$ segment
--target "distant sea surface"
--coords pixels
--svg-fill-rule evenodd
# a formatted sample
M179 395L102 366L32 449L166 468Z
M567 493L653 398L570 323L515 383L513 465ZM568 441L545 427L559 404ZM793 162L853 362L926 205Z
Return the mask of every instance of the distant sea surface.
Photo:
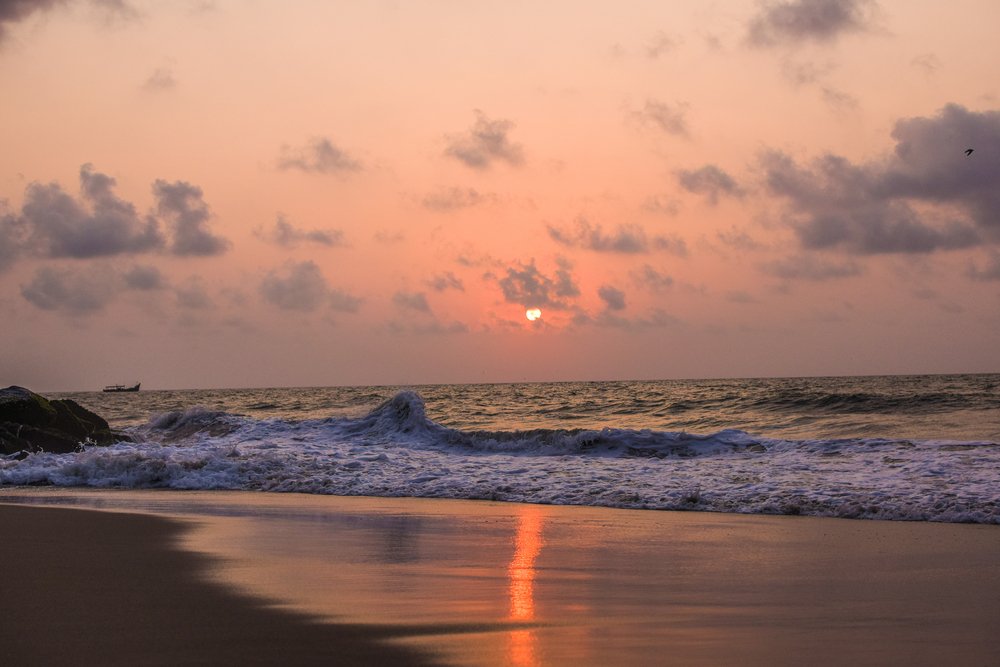
M1000 374L973 375L552 383L158 391L50 394L55 398L71 398L101 415L135 440L107 447L85 446L76 454L33 454L22 460L0 459L0 485L42 485L139 488L226 489L348 495L441 497L636 508L815 515L860 518L1000 523Z

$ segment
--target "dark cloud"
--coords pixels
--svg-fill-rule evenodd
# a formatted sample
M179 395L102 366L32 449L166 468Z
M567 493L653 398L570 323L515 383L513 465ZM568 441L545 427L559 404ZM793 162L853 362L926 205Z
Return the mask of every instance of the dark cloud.
M748 25L747 41L753 47L769 47L785 44L794 44L809 41L825 43L832 42L842 34L865 31L872 27L877 4L872 0L786 0L779 2L769 2L763 5L757 15L752 18Z
M143 84L142 89L149 92L167 91L176 88L177 82L171 70L166 68L157 68Z
M33 279L27 284L21 286L21 294L28 301L40 309L63 313L75 316L91 315L100 311L114 298L118 289L117 281L107 270L100 268L87 271L43 267L38 269Z
M183 181L167 182L163 180L156 180L153 186L153 191L157 201L157 210L159 215L167 219L173 231L173 241L169 249L173 254L181 256L210 256L222 254L229 248L230 244L227 240L211 233L207 228L211 215L208 205L204 202L202 189Z
M76 198L66 192L56 183L32 183L27 187L20 212L0 214L0 240L4 241L0 256L0 269L21 255L51 258L70 258L83 259L160 251L169 245L161 229L161 217L166 219L173 235L168 249L176 255L217 255L229 247L228 241L212 234L206 227L211 213L202 198L202 189L181 181L170 183L157 179L152 188L158 202L155 211L141 216L133 204L115 195L116 180L86 164L80 168L80 197Z
M470 168L482 170L488 168L496 161L504 162L512 166L520 166L524 161L522 145L511 142L507 134L516 126L512 121L503 119L493 120L488 119L483 112L475 109L476 121L466 134L450 136L445 151L445 155L455 158Z
M4 41L8 27L25 20L34 14L44 12L59 6L71 5L73 0L0 0L0 45ZM137 17L138 13L132 5L124 0L87 0L84 4L88 4L98 10L107 19L131 19Z
M48 10L58 5L65 4L66 0L2 0L0 4L0 44L4 40L8 25L20 22L24 20L34 13Z
M451 188L442 188L435 192L427 195L421 201L422 206L428 209L441 212L447 212L476 206L496 202L496 195L489 193L481 193L473 188L449 187Z
M113 191L115 179L95 171L91 165L87 164L80 169L81 200L76 199L62 190L57 183L44 184L32 183L27 187L20 215L14 218L7 216L2 224L6 229L18 228L24 249L32 254L54 258L87 258L152 251L163 246L164 239L160 232L158 222L152 217L141 218L132 204L117 197Z
M680 256L688 254L684 239L659 236L649 238L643 228L635 224L619 224L614 231L606 234L600 224L593 224L581 217L576 222L575 229L562 229L549 225L547 230L551 238L559 243L571 247L582 247L593 251L629 254L646 253L654 249L667 251Z
M948 105L935 116L898 120L892 133L897 145L893 154L881 160L855 164L843 157L828 154L814 161L809 168L800 166L790 157L780 152L769 153L761 161L769 191L787 200L801 245L808 249L842 248L860 254L893 253L921 253L962 248L1000 240L1000 143L1000 111L972 112L958 105ZM977 149L970 157L963 154L966 147ZM956 212L965 212L966 220L956 219Z
M619 311L624 310L626 306L625 293L621 290L611 285L602 285L598 290L598 295L605 304L606 309L610 311Z
M427 285L436 291L441 292L445 291L449 289L454 289L458 291L464 291L464 286L461 280L450 271L435 276L430 280L426 281Z
M313 261L305 261L300 263L288 265L283 272L270 272L262 281L259 290L265 300L281 309L308 312L315 311L330 299L330 292L326 280L318 266Z
M516 267L507 267L505 275L497 281L508 303L517 303L527 308L546 306L561 308L568 307L565 299L579 296L579 289L576 285L571 273L571 265L566 260L558 259L558 268L552 278L540 272L532 259L528 264L521 263Z
M396 306L405 310L411 310L423 313L430 314L431 309L424 293L420 292L405 292L401 291L393 294L393 302Z
M744 191L729 174L717 166L709 164L693 170L679 170L676 175L679 185L686 190L693 193L704 195L712 205L716 205L721 196L729 196L739 198L744 195Z
M292 248L304 242L314 243L330 247L345 245L343 232L337 229L315 230L304 230L296 227L289 222L284 215L279 214L273 227L267 230L257 229L254 233L257 237L267 242L286 248Z
M310 173L333 174L340 174L360 171L362 167L361 162L357 160L338 147L329 138L322 137L311 140L306 146L297 148L283 147L281 156L278 162L278 169L287 170L295 169Z
M645 264L639 269L630 273L634 282L653 291L662 291L671 288L675 281L670 275L662 273L649 264Z
M124 273L122 277L125 285L128 289L144 291L160 289L166 287L166 282L160 271L156 267L136 265Z
M793 281L802 280L817 282L856 276L862 273L861 267L852 261L838 263L826 261L813 257L800 255L766 263L761 266L761 270L767 274L785 280Z
M682 103L672 105L649 98L642 109L632 112L632 117L644 126L651 127L668 134L683 137L689 137L689 131L686 117L688 106Z

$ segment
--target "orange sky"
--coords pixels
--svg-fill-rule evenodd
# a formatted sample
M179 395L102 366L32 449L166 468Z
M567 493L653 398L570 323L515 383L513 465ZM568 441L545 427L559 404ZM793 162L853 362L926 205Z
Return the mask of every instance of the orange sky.
M140 380L150 388L1000 371L1000 89L999 4L989 1L796 0L731 2L172 2L40 0L0 6L0 319L0 381L52 392ZM524 318L529 306L543 310L536 323Z

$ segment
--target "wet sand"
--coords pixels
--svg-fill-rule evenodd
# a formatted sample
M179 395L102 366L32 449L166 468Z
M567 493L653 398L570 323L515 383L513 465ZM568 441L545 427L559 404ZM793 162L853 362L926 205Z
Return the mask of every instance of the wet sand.
M0 663L9 667L17 665L279 665L427 665L433 663L415 650L385 643L392 631L372 626L321 624L301 615L266 607L264 602L206 580L210 562L205 556L178 550L177 541L185 527L182 523L152 516L54 508L0 506L0 562L3 566L0 600Z
M70 503L138 514L0 506L0 557L16 586L0 596L0 640L7 664L104 663L312 664L415 664L431 655L450 664L489 665L879 665L1000 664L1000 527L540 506L482 502L203 492L66 492L33 490L0 495L0 502ZM282 602L265 608L251 594Z

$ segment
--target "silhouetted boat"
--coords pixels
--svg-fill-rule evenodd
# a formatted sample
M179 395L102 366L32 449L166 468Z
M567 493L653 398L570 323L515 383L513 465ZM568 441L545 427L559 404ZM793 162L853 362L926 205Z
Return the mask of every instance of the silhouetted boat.
M140 388L141 383L137 383L131 386L121 385L113 385L105 386L103 390L105 392L138 392Z

